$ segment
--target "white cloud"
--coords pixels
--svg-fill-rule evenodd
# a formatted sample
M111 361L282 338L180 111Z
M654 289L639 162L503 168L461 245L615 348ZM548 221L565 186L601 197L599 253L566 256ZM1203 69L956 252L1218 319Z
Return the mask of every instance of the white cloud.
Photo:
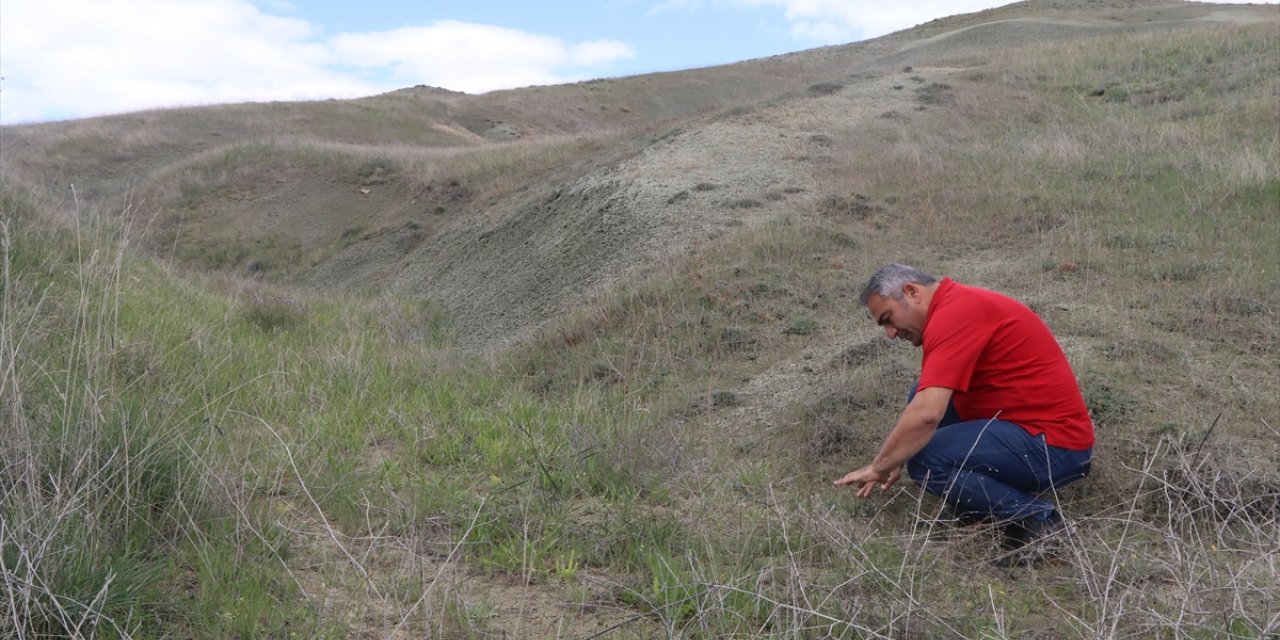
M842 43L860 39L860 31L852 26L829 20L794 20L791 26L791 34L800 39L829 44Z
M575 66L596 66L609 63L615 60L633 58L635 54L634 50L626 44L617 41L605 40L597 40L574 45L570 51L570 59Z
M914 26L938 17L973 12L1008 4L1008 0L898 0L894 2L879 0L727 0L734 3L754 7L769 6L781 9L791 25L792 34L801 39L830 44L876 37Z
M368 84L329 70L324 66L329 56L325 45L316 41L317 31L304 21L266 15L241 0L207 0L176 2L165 0L22 0L3 2L0 24L0 68L5 84L0 100L0 120L10 122L57 117L74 117L173 105L239 101L351 96L372 90Z
M876 37L911 27L938 17L983 10L1007 4L1013 0L896 0L892 2L881 0L662 0L650 9L649 14L682 11L690 12L719 7L773 8L781 11L788 22L792 35L799 40L823 44L835 44Z
M330 40L336 58L353 67L390 69L395 77L403 82L421 83L469 92L479 92L516 86L565 82L577 79L558 70L567 68L603 65L635 54L625 44L611 41L599 41L570 45L555 37L528 33L506 28L453 21L441 21L425 26L407 27L385 32L341 34Z
M694 10L706 5L735 5L755 8L770 7L781 9L789 23L792 35L799 39L825 44L834 44L876 37L915 26L939 17L975 12L1010 4L1012 0L899 0L888 2L881 0L665 0L655 7L653 11L680 10ZM1206 0L1210 2L1233 2L1237 0ZM1268 3L1275 3L1280 0L1261 0Z
M708 0L665 0L650 8L648 15L654 15L667 11L696 10L708 3Z
M628 46L611 40L570 44L556 38L497 27L448 21L381 32L340 34L326 39L317 27L303 20L268 15L244 0L3 0L0 5L0 122L7 123L108 114L156 107L230 102L357 97L421 83L474 92L498 88L570 81L586 67L599 67L634 54Z

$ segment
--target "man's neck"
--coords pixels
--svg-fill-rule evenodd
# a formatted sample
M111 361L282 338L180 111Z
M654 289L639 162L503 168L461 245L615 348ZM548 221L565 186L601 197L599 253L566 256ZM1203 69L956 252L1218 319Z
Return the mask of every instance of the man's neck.
M934 284L928 285L920 285L920 302L927 312L931 305L933 298L941 283L936 281Z

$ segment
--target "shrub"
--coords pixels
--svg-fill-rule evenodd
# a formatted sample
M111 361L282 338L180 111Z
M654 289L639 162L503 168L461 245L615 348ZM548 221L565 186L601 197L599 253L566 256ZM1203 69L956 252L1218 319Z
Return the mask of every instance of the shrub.
M308 310L302 303L280 296L271 296L260 292L252 295L241 304L240 318L266 332L287 331L303 323L308 315Z
M400 167L398 163L392 160L385 158L374 158L363 163L356 169L356 175L360 182L365 185L380 184L384 182L387 177L399 171Z
M794 320L783 330L783 333L789 335L798 335L805 336L813 334L819 329L819 325L818 321L810 317L802 317Z
M831 95L841 90L844 86L842 83L826 82L812 85L808 87L809 93L816 95Z

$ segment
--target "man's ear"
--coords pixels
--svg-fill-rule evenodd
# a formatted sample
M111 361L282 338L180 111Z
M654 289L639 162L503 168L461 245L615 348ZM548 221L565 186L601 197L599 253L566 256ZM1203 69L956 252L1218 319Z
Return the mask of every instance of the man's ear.
M907 283L903 285L902 291L905 298L913 302L919 302L920 289L918 285L914 283Z

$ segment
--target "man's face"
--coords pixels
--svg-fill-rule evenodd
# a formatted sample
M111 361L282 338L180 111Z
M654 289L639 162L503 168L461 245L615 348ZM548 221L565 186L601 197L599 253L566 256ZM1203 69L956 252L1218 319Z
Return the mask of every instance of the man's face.
M899 300L892 297L885 297L873 293L867 300L868 313L883 328L890 339L902 339L917 347L922 344L924 327L927 309L921 302L919 287L913 284L906 284L903 291L903 298Z

